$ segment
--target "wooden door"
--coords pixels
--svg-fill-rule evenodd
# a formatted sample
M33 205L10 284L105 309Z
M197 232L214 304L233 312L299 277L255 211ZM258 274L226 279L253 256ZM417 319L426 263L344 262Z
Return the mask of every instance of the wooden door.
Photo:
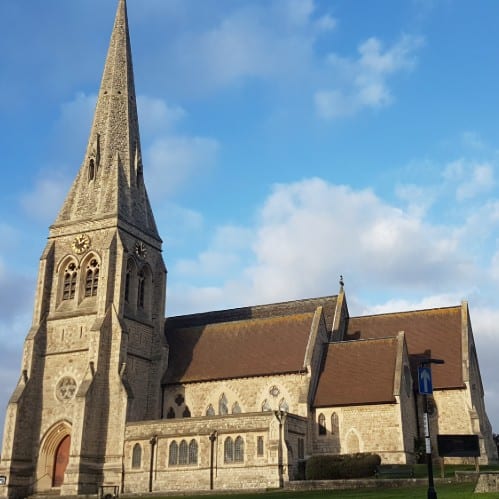
M52 484L53 487L60 487L64 480L64 475L68 462L69 458L69 454L71 439L70 435L66 435L62 440L58 446L55 454L54 463L53 477Z

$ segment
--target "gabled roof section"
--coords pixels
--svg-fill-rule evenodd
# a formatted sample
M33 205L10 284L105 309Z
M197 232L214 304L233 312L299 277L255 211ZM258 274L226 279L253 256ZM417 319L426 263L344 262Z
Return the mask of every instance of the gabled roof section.
M404 331L413 372L422 357L428 351L433 358L439 358L444 360L445 364L432 366L433 388L438 389L459 388L463 386L462 357L462 306L452 307L357 317L351 317L348 321L347 332L344 340L366 339L396 336L398 332Z
M310 312L314 312L319 306L323 307L323 311L327 329L331 332L337 300L337 296L327 296L321 297L268 304L252 306L186 315L169 317L166 324L166 328L182 328L207 325L216 323L246 320L250 319L269 318Z
M395 403L394 390L395 371L398 349L398 337L363 341L350 341L327 344L324 365L319 380L314 402L314 407L331 407L338 406Z
M126 5L126 0L119 0L114 26L109 47L86 154L82 165L55 222L55 227L80 221L93 220L101 218L117 218L133 225L149 235L160 240L144 184L131 50Z
M168 319L166 326L166 335L170 353L168 369L163 381L167 384L206 381L300 372L304 370L306 348L311 332L315 311L291 314L282 316L222 322L185 322L182 326L179 321Z

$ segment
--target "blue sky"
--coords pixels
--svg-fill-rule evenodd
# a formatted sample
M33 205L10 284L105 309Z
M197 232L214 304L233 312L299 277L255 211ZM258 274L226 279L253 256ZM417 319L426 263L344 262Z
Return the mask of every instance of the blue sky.
M447 0L380 1L288 0L128 0L128 6L141 128L145 176L161 236L168 270L167 310L169 315L337 293L339 275L344 274L350 313L359 314L452 305L468 299L485 389L488 413L495 431L499 432L499 378L497 368L499 309L497 295L499 276L499 199L498 195L499 139L496 116L499 108L498 31L499 4L494 1L470 2ZM18 377L22 344L30 325L38 262L51 224L82 161L116 7L116 0L1 0L0 5L0 131L2 155L2 190L0 208L0 406L4 407Z

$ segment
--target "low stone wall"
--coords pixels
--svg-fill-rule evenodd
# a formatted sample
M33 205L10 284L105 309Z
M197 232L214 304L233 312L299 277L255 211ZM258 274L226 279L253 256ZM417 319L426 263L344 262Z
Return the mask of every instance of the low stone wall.
M476 493L497 492L499 491L499 473L489 472L491 473L480 473L474 492Z

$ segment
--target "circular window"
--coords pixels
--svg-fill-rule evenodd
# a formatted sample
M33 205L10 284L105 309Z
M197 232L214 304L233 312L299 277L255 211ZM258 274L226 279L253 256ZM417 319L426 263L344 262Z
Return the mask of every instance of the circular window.
M76 392L77 384L74 378L68 376L64 376L66 377L61 378L57 384L56 389L56 394L57 398L61 401L67 401L71 400L74 396Z

